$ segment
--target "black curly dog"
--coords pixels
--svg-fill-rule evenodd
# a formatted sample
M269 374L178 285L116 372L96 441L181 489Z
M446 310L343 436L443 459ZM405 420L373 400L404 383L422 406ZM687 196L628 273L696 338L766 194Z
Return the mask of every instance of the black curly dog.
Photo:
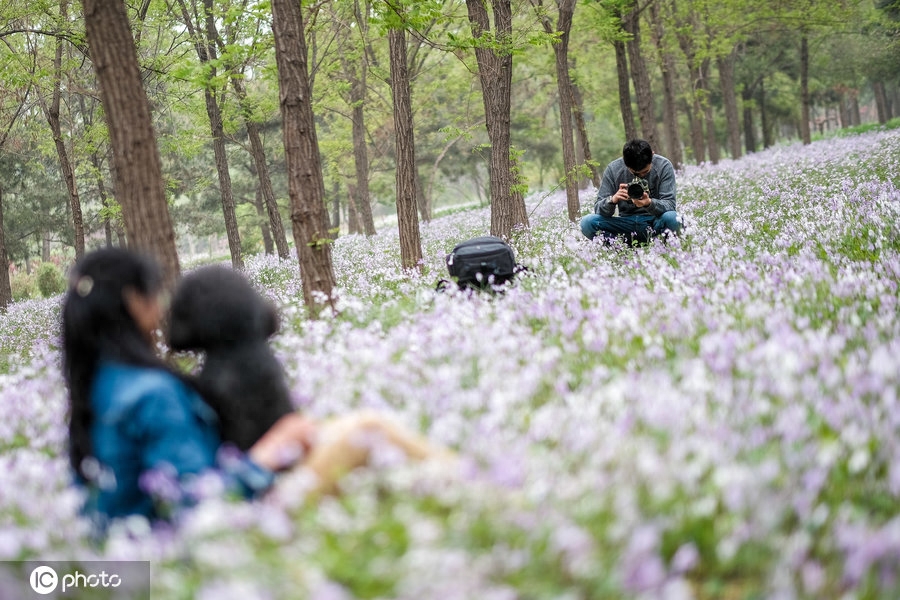
M260 294L241 273L225 266L204 266L189 273L179 282L172 300L168 337L170 347L177 351L192 350L206 352L204 363L194 382L199 392L218 415L222 442L231 442L245 452L281 417L293 410L283 370L268 343L268 338L278 331L279 321L275 306Z

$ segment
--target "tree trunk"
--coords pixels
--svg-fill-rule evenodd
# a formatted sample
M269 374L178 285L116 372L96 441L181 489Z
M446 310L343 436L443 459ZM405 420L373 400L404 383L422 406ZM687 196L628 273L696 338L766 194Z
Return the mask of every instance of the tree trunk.
M807 145L811 143L810 120L810 98L808 81L809 71L809 61L808 38L807 34L804 30L801 34L800 63L800 86L801 106L800 133L803 144Z
M2 188L0 188L0 310L5 309L12 301L12 296L9 269L9 260L5 242L3 215Z
M476 44L475 52L477 60L485 110L486 127L491 146L490 171L491 205L491 234L508 239L515 227L528 225L528 219L522 195L514 189L515 179L513 167L510 126L512 68L512 17L510 0L492 0L495 30L491 40L487 39L491 28L485 0L466 0L469 21Z
M707 148L709 159L712 164L717 164L720 159L720 152L715 123L713 108L711 100L710 75L710 61L707 59L702 61L700 71L701 75L700 86L704 119L705 119L705 128L707 136Z
M432 218L432 208L430 195L426 195L425 191L426 187L425 183L419 172L418 162L414 168L416 174L416 178L418 182L417 189L417 205L419 213L419 217L422 222L430 222Z
M112 224L108 213L111 208L111 203L108 197L105 184L101 170L101 162L99 156L96 151L90 153L89 158L95 173L98 195L105 213L103 219L106 247L113 247L112 234Z
M652 27L651 34L659 56L663 86L663 117L666 145L665 149L666 155L676 169L681 167L684 160L681 145L678 124L676 88L675 77L677 70L675 58L670 50L666 47L664 25L661 17L658 3L653 1L650 5Z
M646 62L641 51L640 13L636 7L625 19L626 31L632 34L632 39L627 42L633 82L637 101L639 118L643 137L654 150L661 148L655 114L650 78Z
M900 113L900 85L893 85L892 93L886 94L888 119L892 119Z
M691 21L676 22L676 29L679 45L686 59L691 85L691 102L688 112L692 152L697 163L702 163L706 157L705 138L703 124L703 108L701 104L701 98L704 94L703 89L704 84L701 63L697 56L694 44L694 33L696 29Z
M185 24L193 40L195 50L201 63L207 66L207 78L204 88L204 98L208 116L221 197L221 203L232 264L235 269L243 269L243 260L241 254L241 245L227 155L225 144L224 130L219 99L212 83L216 77L218 60L215 42L219 37L214 18L212 0L203 0L203 15L197 15L196 0L193 5L195 15L204 21L205 30L201 31L199 22L195 23L184 0L179 0L179 4Z
M744 145L745 149L748 154L756 151L756 141L755 128L753 120L753 115L751 103L752 99L752 88L745 87L742 93L743 103L743 115Z
M75 178L75 173L66 148L61 129L60 115L63 39L59 36L56 40L56 47L54 61L54 73L52 98L49 107L45 106L45 114L52 131L53 139L61 170L68 191L74 236L75 260L81 259L85 252L84 225L80 199ZM60 17L64 22L68 17L68 5L67 0L60 0Z
M763 141L763 147L768 148L773 145L772 127L770 126L768 112L766 109L766 99L765 80L761 79L759 87L759 98L760 118Z
M859 103L859 90L853 89L851 92L849 100L849 104L850 126L856 126L861 125L861 117Z
M121 221L119 220L110 223L116 235L119 248L129 248L124 226L124 209L122 209L123 217ZM117 181L115 162L112 145L107 146L107 153L106 160L109 168L110 176L114 182ZM115 193L110 203L116 202Z
M560 101L560 118L562 138L564 168L566 179L567 210L569 221L578 222L581 217L581 209L578 192L572 112L572 86L568 68L568 44L575 6L574 0L557 0L559 13L556 30L559 34L559 42L554 45L558 86Z
M113 158L117 199L121 206L130 248L154 254L165 272L165 284L173 288L180 271L175 242L175 234L167 203L159 153L152 124L149 102L142 84L135 45L123 1L114 0L83 0L85 25L91 58L100 87L101 99L107 119Z
M220 188L222 206L226 232L233 269L243 269L243 260L241 254L241 244L228 162L227 151L225 144L224 130L219 102L213 90L207 88L204 93L212 138L215 161Z
M351 86L350 93L352 108L352 132L356 185L356 193L354 194L355 210L359 218L361 228L367 237L376 234L369 189L369 167L368 150L364 118L364 105L366 94L366 76L367 70L366 61L362 60L359 66L359 76L355 75L355 71L351 66L350 71L354 73L350 82Z
M49 228L44 227L41 232L41 262L49 262L51 257L51 234Z
M270 255L275 253L275 245L271 233L269 218L265 208L265 201L263 195L261 181L256 188L255 199L253 203L256 210L257 215L260 220L260 232L263 240L264 250L265 254Z
M631 103L630 86L629 80L630 78L627 55L627 50L624 42L620 41L613 42L615 52L617 68L617 76L620 110L622 117L625 136L627 140L636 139L638 135Z
M344 72L349 84L353 149L355 172L355 185L352 194L354 204L353 209L348 215L349 233L364 232L367 237L376 234L369 187L369 161L366 135L364 105L366 101L368 70L368 59L364 56L357 61L342 53L341 58ZM353 8L359 30L362 45L367 38L369 15L369 6L367 2L362 9L356 0Z
M252 109L247 100L247 93L242 81L235 76L232 80L232 85L238 98L251 148L251 153L254 163L254 167L259 183L258 189L268 220L268 228L280 258L285 259L290 258L290 250L287 242L282 219L278 207L270 176L264 148L259 131L259 124L253 119ZM270 253L267 246L266 252Z
M693 88L691 98L691 106L688 113L691 136L691 143L694 159L698 165L706 160L706 156L705 137L703 124L702 109L698 95L697 86L698 69L692 69Z
M299 263L304 299L311 316L316 317L320 311L317 297L321 294L333 311L335 301L333 295L335 283L331 254L331 241L328 231L323 178L310 94L310 85L307 62L307 50L300 3L294 0L272 0L273 25L282 117L286 167L291 207L291 222Z
M340 236L341 216L340 187L340 184L336 179L333 184L332 199L332 207L331 230L335 239L336 239Z
M357 194L356 186L353 184L348 184L348 191L347 213L348 229L348 233L353 234L364 233L360 224L359 213L355 199Z
M243 269L241 244L227 154L223 121L219 96L212 83L216 77L218 57L214 42L218 38L218 34L213 13L213 0L203 0L205 28L205 37L199 34L199 22L197 31L191 33L196 36L195 46L201 63L209 65L209 74L204 93L212 140L217 173L220 186L221 201L232 265L236 269Z
M572 86L568 68L568 45L575 4L574 0L557 0L558 16L555 30L547 13L539 13L545 33L557 35L557 41L553 45L558 89L561 138L567 202L567 213L570 221L576 222L582 217L578 193L574 137L573 130Z
M401 264L404 269L420 268L422 256L417 208L418 184L415 167L415 149L412 122L411 94L408 71L406 37L404 29L392 28L388 31L390 54L391 87L393 91L393 110L395 129L396 159L396 205L400 240Z
M590 147L589 138L584 117L584 108L583 96L579 87L575 82L571 82L573 114L579 141L579 145L585 162L589 167L591 175L590 179L595 188L600 188L600 176L598 168L593 159Z
M876 106L877 117L880 124L886 124L890 118L889 113L887 95L885 85L883 81L873 81L872 85Z
M727 126L730 153L733 160L741 157L741 139L740 122L736 90L734 78L734 71L736 54L733 50L729 55L717 58L717 65L719 73Z

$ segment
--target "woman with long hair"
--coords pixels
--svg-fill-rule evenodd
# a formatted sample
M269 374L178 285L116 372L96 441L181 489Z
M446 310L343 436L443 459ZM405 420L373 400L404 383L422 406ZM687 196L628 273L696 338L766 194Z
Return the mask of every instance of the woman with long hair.
M226 488L245 497L259 496L273 485L276 471L295 466L298 457L304 458L300 464L314 475L318 482L310 491L312 495L335 492L337 479L346 472L369 461L369 448L357 442L371 432L403 451L408 457L419 460L448 454L378 415L359 412L320 426L294 412L280 418L244 453L221 445L216 414L186 378L173 370L157 355L154 337L166 308L160 269L154 261L127 250L108 248L89 253L79 261L72 274L62 314L63 369L69 392L69 458L78 482L89 490L87 511L104 525L111 519L139 514L152 520L171 517L170 511L190 502L194 496L190 486L209 473L222 479Z
M88 512L102 520L133 515L156 519L166 517L166 504L174 498L153 490L154 474L171 477L182 483L201 473L219 474L230 489L248 497L261 493L272 484L279 455L286 446L306 446L313 426L298 414L289 414L276 423L246 454L221 453L215 415L192 387L157 356L153 335L160 325L165 306L160 268L152 260L125 250L110 248L89 253L76 265L64 303L62 319L63 369L70 396L69 429L69 458L77 480L89 490Z

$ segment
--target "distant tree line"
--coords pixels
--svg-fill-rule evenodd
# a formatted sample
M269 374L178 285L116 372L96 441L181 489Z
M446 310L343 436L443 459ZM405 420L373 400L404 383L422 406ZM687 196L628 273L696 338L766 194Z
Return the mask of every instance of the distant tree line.
M176 240L224 233L236 269L246 254L261 251L299 259L307 304L331 294L330 242L342 231L374 236L377 211L397 214L402 267L415 270L422 259L419 225L443 206L490 203L491 233L507 237L529 224L523 200L528 189L566 188L568 218L579 219L578 188L598 179L598 168L618 153L624 138L643 137L677 165L738 157L790 138L809 143L815 134L900 117L900 3L896 0L788 0L774 4L743 0L391 0L328 0L295 2L250 0L38 0L0 5L0 264L26 267L62 248L68 261L96 245L127 245L157 253L173 282L180 269ZM11 301L8 270L0 267L0 308Z

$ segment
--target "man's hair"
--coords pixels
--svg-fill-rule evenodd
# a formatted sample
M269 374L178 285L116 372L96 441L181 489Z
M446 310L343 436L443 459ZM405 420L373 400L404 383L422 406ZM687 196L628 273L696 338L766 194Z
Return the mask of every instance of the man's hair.
M649 143L642 139L634 139L629 141L624 145L622 154L625 165L629 168L635 170L641 170L652 162L653 152Z

